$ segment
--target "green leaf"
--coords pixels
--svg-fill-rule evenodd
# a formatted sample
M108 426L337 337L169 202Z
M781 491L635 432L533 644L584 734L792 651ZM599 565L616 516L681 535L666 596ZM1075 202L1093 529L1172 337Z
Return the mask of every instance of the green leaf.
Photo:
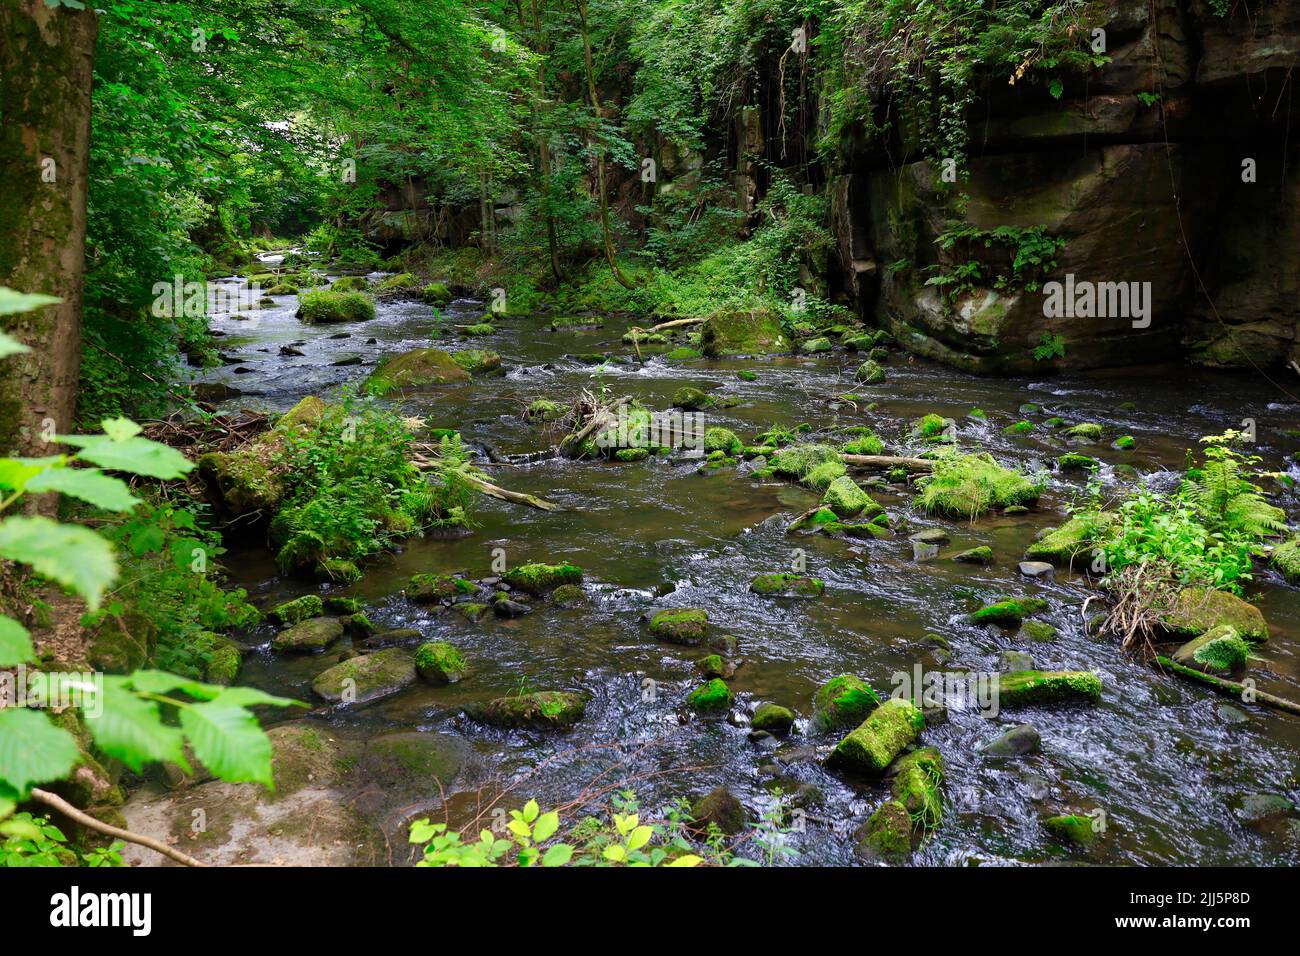
M107 541L89 529L78 525L62 524L41 516L16 516L0 522L0 556L29 565L37 572L73 589L85 598L91 610L97 609L104 591L117 575L117 566L112 547Z
M29 312L45 306L55 304L62 300L57 297L42 294L22 293L0 285L0 316Z
M180 478L195 467L183 454L161 443L137 436L118 440L108 435L74 436L56 436L57 441L79 448L78 457L102 467L165 480Z
M116 757L134 771L140 772L146 763L157 761L171 761L183 767L188 767L183 750L183 738L179 730L162 722L157 703L137 696L127 688L128 678L106 676L100 708L84 708L84 719L98 747L110 756Z
M665 866L670 867L694 867L703 862L702 858L691 854L687 854L676 858Z
M20 622L5 616L0 616L0 667L14 667L21 664L34 662L36 658L29 632Z
M119 479L106 475L98 469L57 467L47 469L32 477L26 484L25 489L28 493L57 492L78 498L104 510L119 512L131 511L141 500L133 495L126 484Z
M642 825L633 830L627 841L627 847L629 851L634 851L638 850L647 844L653 835L653 827Z
M0 711L0 781L16 792L18 799L26 799L31 785L61 779L69 773L81 755L76 741L70 733L54 725L44 713L23 707L8 707Z
M522 818L525 822L530 824L537 819L540 809L536 800L530 799L523 808L522 813Z
M28 820L14 819L0 823L0 834L7 837L31 840L39 840L42 834L40 828Z
M231 782L260 782L270 789L274 788L271 763L272 747L253 714L241 707L213 701L180 708L181 725L198 760L209 770L222 779Z
M572 857L574 852L574 847L568 844L556 844L547 850L541 861L542 867L558 867L566 865Z
M127 418L119 417L101 420L101 427L105 435L118 443L141 434L142 430L141 426Z
M556 833L559 827L559 817L557 812L551 811L539 816L534 826L532 836L535 841L541 843L548 839Z
M49 467L60 464L67 459L61 455L35 459L21 458L0 458L0 486L14 491L22 491L31 479Z
M213 700L227 689L221 685L208 684L160 670L146 669L133 672L128 679L131 686L138 692L154 695L165 695L177 690L197 699L204 700Z
M31 351L28 347L19 341L0 331L0 360L11 355Z

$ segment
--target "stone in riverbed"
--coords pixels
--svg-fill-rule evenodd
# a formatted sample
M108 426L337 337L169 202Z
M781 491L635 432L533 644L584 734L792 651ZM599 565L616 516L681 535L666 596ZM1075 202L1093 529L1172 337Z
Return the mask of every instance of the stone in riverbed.
M508 599L493 600L491 605L494 616L506 619L512 619L521 617L532 612L533 608L520 602Z
M730 709L734 696L723 680L719 678L714 678L696 688L688 695L687 702L689 707L699 713L712 714L723 713Z
M1094 540L1101 536L1115 522L1115 516L1107 511L1097 515L1072 518L1057 528L1046 530L1026 549L1025 556L1029 561L1044 562L1069 567L1078 561L1089 559Z
M840 518L859 517L868 519L883 512L883 508L870 497L852 478L845 474L841 474L830 482L822 499L822 504L828 507Z
M814 577L789 573L771 573L758 576L751 583L750 592L767 597L804 598L819 598L824 592L824 582Z
M1162 616L1161 623L1172 634L1190 637L1198 636L1220 625L1230 625L1246 640L1261 643L1268 639L1268 629L1262 613L1251 604L1229 593L1208 588L1186 588L1178 593L1171 606Z
M1035 598L1003 598L978 610L971 615L971 620L978 624L992 624L1004 627L1016 627L1029 615L1046 609L1047 604L1046 600Z
M551 599L556 605L564 607L574 607L584 602L586 598L586 593L580 584L562 584L552 592Z
M312 681L312 689L319 696L329 702L363 703L395 692L415 682L416 672L413 658L406 650L393 648L354 657L322 672Z
M694 802L691 812L692 820L698 830L706 833L711 823L724 833L735 836L748 826L748 815L739 800L724 787L718 787Z
M691 386L683 386L674 393L672 400L674 407L689 411L701 411L711 406L712 402L708 394L701 389Z
M703 353L710 358L744 355L763 355L789 351L789 342L782 327L779 315L772 310L759 308L752 310L722 309L710 315L703 325L701 343Z
M760 730L779 735L783 735L789 732L795 722L795 713L788 708L772 703L764 703L757 708L751 720L751 729Z
M868 859L877 859L896 864L905 861L912 853L912 827L911 816L899 800L890 800L880 806L855 833L858 853Z
M707 679L719 678L724 679L730 678L735 673L735 665L728 661L718 654L713 654L700 659L696 665L696 669Z
M415 668L420 677L432 684L443 685L460 681L464 676L467 669L465 662L459 651L448 642L430 642L422 645L417 649L415 656Z
M491 609L487 604L476 602L460 602L452 605L452 610L467 620L475 623L479 621L489 613Z
M865 721L841 740L827 759L828 767L875 776L881 775L905 747L915 741L926 722L922 712L909 701L899 698L891 698L875 709Z
M1058 635L1057 629L1049 623L1039 621L1025 620L1017 634L1017 639L1039 642L1053 641Z
M556 564L531 563L516 567L508 571L502 576L502 580L507 584L534 596L543 596L548 592L562 585L569 584L580 584L583 579L583 572L581 568L568 563Z
M949 534L941 528L930 528L915 533L909 536L908 540L914 543L927 544L937 546L949 543L951 539Z
M944 762L938 750L933 747L922 747L895 760L889 770L893 776L891 791L895 799L903 805L911 818L924 828L931 829L937 826L942 816L943 806L941 787L944 776Z
M479 349L469 349L455 352L452 357L457 364L471 375L481 375L500 370L502 363L500 355L495 351Z
M1054 580L1054 566L1048 562L1038 561L1020 561L1018 567L1019 573L1032 579Z
M524 727L543 729L569 728L584 716L587 699L585 695L566 691L542 691L533 693L494 699L485 704L468 706L465 712L474 719L496 726L513 728Z
M1176 663L1211 674L1226 675L1245 667L1250 654L1250 646L1231 625L1222 624L1178 648L1171 656Z
M1016 757L1038 752L1041 746L1041 737L1036 728L1029 724L1020 724L1006 731L992 740L980 746L979 751L987 756L998 757Z
M1087 671L1049 671L1027 670L997 675L997 700L1000 708L1076 702L1096 703L1101 700L1101 680L1095 673Z
M1247 793L1236 797L1232 801L1234 813L1241 820L1249 824L1261 823L1272 818L1288 816L1296 810L1293 802L1281 794L1265 793Z
M1073 814L1065 814L1047 818L1043 822L1044 828L1060 842L1083 848L1091 847L1100 841L1102 833L1098 827L1094 827L1094 819L1088 816Z
M421 348L385 358L365 382L364 389L368 394L382 396L394 391L467 381L471 376L446 351L430 348Z
M993 559L993 553L991 548L987 546L981 546L961 551L952 557L953 561L972 564L987 565L991 564Z
M473 582L455 576L432 573L421 573L412 576L405 590L406 597L416 603L432 603L461 595L476 593L477 589Z
M708 634L708 613L702 609L682 608L665 608L653 612L649 622L650 632L657 638L676 644L688 646L698 646Z
M267 612L267 619L273 623L284 625L294 625L309 618L318 617L324 613L324 606L322 600L319 596L309 594L276 606Z
M862 723L880 704L879 696L863 681L853 674L842 674L828 681L815 692L812 704L812 723L815 730L826 731L855 727Z
M302 621L278 633L272 638L271 645L273 649L278 651L309 652L321 650L340 638L344 631L344 625L340 619L319 617Z

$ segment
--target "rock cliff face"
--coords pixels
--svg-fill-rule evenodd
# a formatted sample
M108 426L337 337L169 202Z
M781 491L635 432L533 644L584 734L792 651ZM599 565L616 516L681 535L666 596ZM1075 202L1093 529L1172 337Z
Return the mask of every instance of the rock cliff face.
M862 138L846 148L841 173L831 184L843 292L914 351L977 372L1109 367L1177 359L1215 366L1269 366L1300 359L1300 134L1289 134L1300 108L1291 72L1300 60L1300 0L1267 0L1219 17L1201 0L1107 0L1104 25L1109 62L1086 76L1066 77L1059 101L1039 86L992 84L971 114L966 179L946 186L941 162L920 161L904 135L889 145ZM1149 312L1121 308L1119 286L1102 287L1099 304L1053 312L1045 306L1049 289L1010 284L945 292L927 279L959 271L961 263L1015 252L970 236L940 248L935 241L957 220L984 232L1007 226L1065 240L1044 280L1083 289L1089 284L1125 283L1124 291L1150 290ZM956 192L969 197L955 213Z

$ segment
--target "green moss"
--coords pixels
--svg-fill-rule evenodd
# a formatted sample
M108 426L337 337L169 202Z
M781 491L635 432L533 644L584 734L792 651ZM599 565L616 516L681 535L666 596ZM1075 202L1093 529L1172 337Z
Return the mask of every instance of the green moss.
M702 354L698 351L692 348L683 346L668 351L662 354L662 358L671 361L687 361L701 358Z
M935 439L943 436L950 424L949 420L935 413L928 413L920 418L913 421L911 431L914 436L925 439Z
M1101 698L1101 680L1095 673L1086 671L1047 671L1028 670L998 674L997 697L1000 708L1075 702L1098 702Z
M724 712L730 708L733 700L733 694L724 681L719 678L715 678L696 688L688 695L687 704L691 709L701 713L715 713Z
M970 519L992 508L1034 504L1040 496L1041 486L1019 472L999 465L991 456L981 453L963 455L949 450L935 458L932 474L922 479L917 502L926 512Z
M874 384L884 381L886 373L882 365L874 360L869 359L857 368L855 375L856 381L862 384Z
M890 800L878 808L857 832L858 850L865 856L896 864L904 862L912 853L912 820L907 808L898 800Z
M581 585L569 583L557 586L551 596L555 604L563 606L572 606L584 602L586 598L586 593Z
M316 576L323 580L346 583L352 583L360 580L363 574L360 568L354 561L344 558L326 558L318 562L315 569Z
M1099 462L1091 456L1071 452L1060 456L1057 460L1059 469L1063 471L1078 470L1089 470L1099 467Z
M372 395L382 396L397 390L468 381L471 377L446 351L430 348L420 348L384 359L366 381L365 390Z
M267 619L273 623L283 625L294 625L308 618L321 616L324 612L324 605L322 600L318 595L309 594L278 605L269 610L266 615Z
M479 349L467 349L452 354L453 361L471 375L481 375L500 370L502 364L500 355L495 351Z
M465 326L460 330L463 335L470 337L485 337L493 335L497 332L495 328L491 323L474 323Z
M363 703L394 692L414 682L416 678L414 662L409 652L399 648L392 648L351 658L326 670L313 680L312 689L319 696L329 702L341 702L347 694L351 703Z
M748 369L743 369L737 372L737 376L740 380L748 382L756 381L758 377L757 373Z
M416 670L420 677L433 684L446 684L458 682L462 679L467 669L464 659L458 650L448 642L429 642L423 644L417 649L414 660Z
M477 593L478 588L473 582L458 577L434 573L419 573L412 576L407 585L405 592L408 599L417 603L431 603L461 595Z
M380 295L393 295L404 294L415 295L419 290L419 281L412 273L400 273L383 278L376 287L375 292Z
M906 746L914 742L926 723L922 712L909 701L898 698L890 698L874 710L865 721L841 740L832 752L827 762L830 767L879 777Z
M1179 664L1213 674L1229 674L1245 666L1251 654L1251 645L1241 637L1231 625L1222 624L1178 648L1171 657Z
M1293 584L1300 582L1300 537L1295 537L1275 548L1270 559L1272 566L1280 572L1288 582Z
M789 341L783 331L779 315L773 310L765 309L742 310L738 309L723 309L711 314L704 324L701 340L702 349L705 355L714 358L743 355L761 355L777 353L788 349Z
M363 610L362 602L355 598L339 596L331 596L325 598L323 602L324 608L337 613L347 615L359 613Z
M782 735L788 733L793 726L795 719L795 713L788 708L772 703L766 703L759 706L756 710L751 721L751 729Z
M1034 429L1034 424L1028 421L1021 420L1003 429L1004 434L1013 435L1022 435L1031 433Z
M317 289L302 294L299 300L298 318L306 324L317 324L350 322L372 320L375 316L375 305L373 297L366 293L354 291L335 291L331 289Z
M838 459L824 462L813 467L802 477L802 483L815 490L824 491L837 479L846 474L846 466Z
M753 593L770 597L799 597L808 598L821 596L824 592L824 582L814 577L789 573L772 573L757 576L751 583L750 589Z
M1058 841L1084 848L1091 847L1100 840L1101 834L1093 825L1092 817L1070 814L1050 817L1043 821L1044 828Z
M635 462L647 460L650 454L649 449L641 447L636 448L621 448L614 450L613 457L616 461L625 462Z
M547 399L537 399L529 404L526 410L526 416L531 420L536 419L544 421L553 421L564 417L569 411L568 407Z
M447 286L441 282L431 282L424 286L419 295L422 300L428 304L437 307L443 307L450 303L452 295Z
M1268 640L1268 628L1261 611L1242 599L1228 593L1208 588L1185 588L1176 595L1170 607L1161 616L1161 622L1172 634L1189 637L1198 636L1220 625L1231 625L1241 637L1253 642L1260 643Z
M486 704L468 707L467 711L472 717L486 723L506 727L529 727L541 729L554 729L572 726L584 716L587 699L585 695L564 691L543 691L494 699Z
M836 513L840 518L857 517L870 518L884 511L851 477L841 475L833 480L827 487L822 503Z
M1103 428L1100 424L1092 423L1082 423L1065 429L1064 433L1067 437L1090 441L1097 441L1101 439L1103 432Z
M272 649L280 651L309 652L321 650L341 637L344 632L344 625L339 619L318 617L303 620L277 633L271 640Z
M341 292L366 292L370 290L370 284L364 276L343 276L334 281L329 287L330 291Z
M933 829L938 826L943 814L943 801L941 787L944 776L944 762L938 750L932 747L923 747L899 758L894 764L891 791L895 799L905 807L914 826L923 829Z
M839 451L831 445L807 443L791 445L780 450L772 456L770 466L775 474L786 478L803 479L816 467L826 464L838 464L843 468Z
M993 552L990 546L979 546L977 547L965 550L953 556L953 560L958 562L965 563L987 565L991 563L993 559Z
M856 455L881 455L884 451L884 444L878 436L868 430L864 430L864 433L858 435L844 444L841 449L844 453Z
M719 451L732 456L739 455L744 449L743 443L735 433L729 429L721 427L709 427L705 433L703 443L705 453L711 453Z
M853 674L844 674L836 677L821 686L814 695L812 706L812 725L818 732L855 727L864 721L880 704L879 696L863 681Z
M1074 517L1061 526L1046 533L1028 547L1024 555L1029 559L1048 562L1068 567L1078 558L1089 555L1094 544L1114 522L1115 516L1107 511L1096 515Z
M541 596L563 584L580 584L584 578L582 568L567 563L557 564L532 563L519 566L508 571L503 575L502 580L513 588L517 588L535 596Z
M1005 598L983 607L972 614L971 619L976 624L992 624L1008 627L1017 626L1029 615L1046 609L1048 603L1044 600L1033 598Z
M452 605L452 610L468 621L473 622L477 622L483 619L490 611L489 605L477 602L458 602Z
M674 407L689 411L699 411L709 408L713 403L707 393L700 389L692 386L682 386L675 391L672 400Z
M1058 632L1054 626L1046 622L1027 620L1021 626L1019 634L1031 640L1037 642L1048 642L1057 638Z
M1112 444L1112 448L1119 450L1130 450L1136 446L1136 440L1131 436L1125 435L1116 439Z
M671 643L692 646L700 644L708 634L708 613L700 609L685 609L669 608L656 611L650 621L649 626L650 632L656 637Z
M710 654L696 662L696 669L707 679L727 677L730 669L720 654Z

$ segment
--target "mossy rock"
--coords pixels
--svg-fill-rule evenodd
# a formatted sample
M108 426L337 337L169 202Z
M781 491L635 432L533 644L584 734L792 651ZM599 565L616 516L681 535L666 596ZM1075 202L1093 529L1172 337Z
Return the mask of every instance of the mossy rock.
M417 674L423 679L431 684L442 685L459 682L465 675L467 668L464 660L457 648L446 642L428 642L421 645L416 651L414 661Z
M350 559L334 557L321 560L316 563L313 570L316 577L321 580L339 583L354 583L362 578L363 573L358 565Z
M880 704L879 697L867 684L855 675L842 674L825 683L815 692L812 703L812 726L817 731L839 730L859 726Z
M1045 561L1056 565L1070 567L1077 559L1089 557L1094 543L1115 522L1115 516L1107 511L1090 517L1074 517L1062 525L1045 533L1026 549L1025 557L1031 560Z
M420 290L419 281L416 276L410 273L399 273L387 277L381 280L375 288L376 294L382 296L388 295L393 296L405 295L414 296L418 294Z
M750 591L765 597L802 598L815 598L823 595L825 588L824 582L818 578L792 573L782 572L759 575L751 582Z
M208 499L218 505L223 513L232 517L273 514L283 501L286 490L283 476L276 471L268 448L260 446L229 453L215 452L201 455L198 462L198 473L205 487Z
M1056 639L1058 635L1057 629L1049 623L1039 621L1025 620L1019 629L1018 637L1036 642L1048 642Z
M527 694L497 698L484 704L471 706L465 710L473 718L489 725L511 728L556 729L569 727L578 722L584 716L587 699L585 695L567 691L541 691Z
M735 667L718 654L710 654L696 662L696 669L704 678L709 679L717 678L726 679L734 673Z
M757 731L763 731L779 735L786 735L793 727L796 717L793 711L788 708L772 703L764 703L757 708L751 720L751 729Z
M223 686L228 686L234 682L242 665L242 653L238 645L222 636L208 632L202 632L195 644L200 650L204 663L204 678L206 682Z
M474 323L465 326L459 330L462 335L469 337L486 337L496 334L495 326L489 323Z
M392 356L382 361L366 380L364 390L371 395L382 396L395 391L468 381L471 376L446 351L430 348L420 348Z
M994 507L1011 508L1036 503L1042 493L1039 484L1014 469L1003 467L987 453L959 454L952 449L936 454L934 472L920 481L921 489L916 501L925 512L970 520Z
M1057 462L1059 469L1063 471L1088 471L1101 466L1098 460L1090 456L1079 453L1070 452L1058 457Z
M352 291L337 291L330 289L315 289L301 295L296 317L306 324L329 324L372 320L375 316L375 303L373 297L364 292Z
M452 611L469 621L475 623L481 620L492 610L488 604L476 602L459 602L452 605Z
M364 276L343 276L334 281L329 287L330 290L337 292L366 292L370 290L370 284Z
M621 340L624 344L639 345L662 345L667 343L667 337L661 332L651 332L639 329L633 329L623 335Z
M1270 564L1281 573L1287 582L1293 584L1300 583L1300 537L1296 537L1278 546L1274 549L1270 558Z
M343 615L350 615L362 612L363 608L362 602L355 598L343 596L330 596L323 599L323 609Z
M547 399L537 399L530 403L525 412L529 420L553 421L564 417L569 411L569 407Z
M462 595L473 594L479 589L473 582L455 576L433 573L420 573L412 576L405 590L406 597L416 603L432 603Z
M727 455L734 456L739 455L744 449L744 444L734 432L727 428L715 426L707 429L704 435L703 446L706 453L720 451Z
M997 694L1000 708L1079 702L1095 703L1100 701L1102 688L1099 676L1089 671L1048 671L1026 670L1006 673L998 675Z
M829 338L824 336L819 336L800 342L798 349L801 354L814 354L828 352L832 350L833 346Z
M344 628L342 621L336 618L317 617L301 621L278 633L272 639L271 648L278 651L303 652L312 652L322 650L343 636Z
M551 595L552 601L559 606L572 607L584 603L586 599L586 592L580 584L567 583L557 586Z
M616 449L613 454L614 460L626 463L644 461L648 459L650 455L649 449L641 447L635 448L624 448Z
M857 368L855 375L856 381L862 384L875 384L884 381L886 374L885 370L880 363L871 359L869 359Z
M1082 848L1092 847L1100 841L1102 834L1100 830L1094 826L1094 822L1091 817L1073 814L1051 816L1043 821L1044 827L1058 842Z
M695 349L683 346L667 351L662 354L663 359L671 361L687 361L701 358L703 354Z
M1239 635L1231 625L1221 624L1178 648L1171 656L1176 663L1212 674L1227 675L1244 668L1251 654L1251 645Z
M712 313L703 324L701 343L703 353L710 358L749 355L767 355L788 351L790 342L782 327L779 315L773 310L762 308L753 310L723 309Z
M841 449L845 454L860 455L881 455L884 451L884 445L882 440L873 433L859 435L843 444Z
M453 361L471 375L483 375L501 370L502 365L501 357L497 352L483 349L465 349L452 354Z
M1092 442L1099 441L1102 437L1104 429L1099 423L1082 423L1065 429L1063 433L1066 437Z
M373 635L377 630L366 614L359 612L340 619L346 632L355 639L363 640Z
M405 792L427 793L431 787L436 790L439 783L445 788L454 782L471 751L463 739L447 734L419 731L402 731L383 734L368 741L358 761L356 772L374 788L381 789L388 795Z
M687 698L687 705L696 712L706 714L716 714L724 712L730 709L734 696L729 688L721 678L714 678L692 690Z
M978 624L992 624L1005 627L1014 627L1020 625L1027 616L1045 610L1047 606L1046 600L1035 598L1003 598L978 610L971 615L971 620Z
M800 481L808 487L818 491L826 491L839 478L845 475L847 470L842 461L836 460L822 463L813 467Z
M1261 612L1251 604L1229 593L1209 588L1185 588L1176 595L1170 608L1161 615L1161 623L1172 635L1194 637L1225 624L1233 627L1242 638L1259 644L1268 640L1268 627Z
M447 306L452 300L452 294L447 285L441 282L430 282L420 290L419 297L427 304L437 307Z
M829 767L871 776L879 776L905 748L916 740L925 725L924 714L909 701L899 698L890 698L874 710L863 722L840 741L826 760Z
M943 816L943 801L941 787L944 777L944 762L938 750L932 747L921 747L897 759L889 770L893 774L891 793L907 810L914 824L927 829L935 828Z
M1122 451L1133 449L1136 445L1136 441L1131 435L1124 435L1116 439L1111 445L1113 449Z
M688 411L700 411L711 407L713 403L708 394L701 389L691 386L681 386L674 394L672 400L673 406Z
M150 617L131 607L127 607L122 613L106 615L92 630L86 642L86 655L88 663L95 669L112 674L130 673L145 666L153 658L157 645L157 630Z
M519 566L508 571L501 578L506 584L535 596L543 596L548 592L564 584L580 584L584 578L582 568L567 563L559 564L532 563Z
M688 646L696 646L702 643L708 634L708 615L705 610L686 608L665 608L654 612L649 623L649 631L657 638L671 643Z
M312 689L320 697L328 702L363 703L391 694L415 682L417 676L414 661L410 653L400 648L391 648L351 658L324 671L312 681Z
M894 864L905 862L912 853L912 820L907 808L897 800L889 800L876 809L868 819L855 833L858 854L868 859L879 860Z
M883 508L878 504L848 475L840 475L830 482L822 499L822 504L830 508L840 518L859 517L868 519L883 512Z
M727 835L737 835L749 826L748 815L739 800L724 787L718 787L693 802L691 815L695 830L706 833L711 825Z
M962 563L985 565L991 564L994 556L990 546L978 546L960 552L952 556L952 560Z
M836 448L830 445L814 443L793 444L781 449L771 456L770 463L773 473L785 478L802 479L818 466L830 463L841 463L840 454Z
M266 615L267 619L272 623L283 625L294 625L309 618L318 617L324 613L324 603L318 595L309 594L278 605L269 610Z

